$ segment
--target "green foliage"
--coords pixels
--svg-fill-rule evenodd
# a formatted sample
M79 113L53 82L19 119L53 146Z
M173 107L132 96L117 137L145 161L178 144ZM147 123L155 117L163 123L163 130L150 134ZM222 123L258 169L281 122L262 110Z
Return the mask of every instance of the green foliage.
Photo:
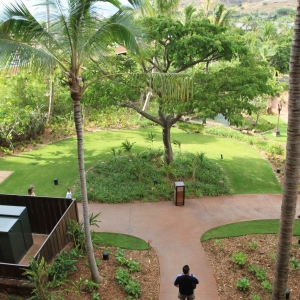
M250 283L249 279L245 278L241 278L237 280L236 285L239 290L243 291L247 291L250 287Z
M195 123L187 122L178 121L176 124L180 129L187 132L188 133L201 133L204 129L204 125Z
M213 244L215 248L219 250L220 251L222 251L224 246L224 244L223 240L219 239L217 239L213 242L215 243Z
M205 128L204 132L208 134L224 137L230 138L245 142L256 147L261 150L265 151L266 153L271 154L283 155L284 153L284 148L282 144L273 141L269 141L259 136L252 136L246 135L234 129L222 126L210 126Z
M78 251L85 252L85 242L83 226L84 226L83 221L79 222L71 219L68 221L67 234L68 234L72 236L75 247ZM94 226L99 227L98 223L102 221L97 221L97 219L101 213L97 213L95 216L92 212L89 216L89 222L90 226ZM98 238L99 238L92 230L91 233L92 243L94 244L96 243Z
M141 291L141 287L137 280L131 279L131 277L127 270L121 267L119 267L116 272L116 279L117 279L119 284L124 287L125 291L129 294L137 298L140 296Z
M257 279L262 282L263 281L265 280L266 274L266 270L258 267L258 266L253 265L249 265L248 268L249 271L253 274L254 274Z
M120 285L125 286L127 283L131 278L131 277L128 271L125 269L121 267L119 267L116 272L116 278L117 280Z
M256 294L255 293L252 297L252 300L260 300L260 297Z
M180 154L181 152L181 141L177 139L173 139L172 142L173 144L179 148Z
M290 263L294 271L295 270L300 270L300 264L299 260L293 257L290 259Z
M153 142L154 142L156 137L156 133L154 133L151 131L152 132L148 133L146 140L148 142L151 144L151 150L153 147Z
M272 292L272 288L273 289L271 284L266 280L264 280L263 282L262 280L262 285L264 289L270 292Z
M276 260L276 253L269 253L269 257L273 260Z
M98 289L99 288L99 284L91 280L86 279L84 283L84 289L89 292L91 292Z
M48 270L48 266L43 257L38 261L32 258L29 264L30 268L29 269L25 269L24 275L26 275L27 276L29 281L34 284L34 288L32 294L32 296L28 299L31 300L52 300L61 299L63 300L63 296L62 298L57 291L55 291L51 290L50 285L48 281L48 276L47 274Z
M279 15L293 15L294 17L295 13L295 10L291 8L280 8L276 10L276 14Z
M167 166L161 158L161 150L148 150L128 155L122 155L109 158L104 162L97 162L94 167L89 170L86 176L87 182L88 198L92 201L110 203L127 202L140 199L150 201L156 201L161 198L173 200L173 186L169 182L180 181L184 181L186 188L186 197L210 195L211 196L231 193L231 190L228 179L223 170L217 165L211 161L205 158L203 154L193 154L187 153L175 156L173 164ZM74 191L73 196L80 200L81 196L78 190Z
M68 252L63 252L57 255L53 264L49 266L47 273L48 275L49 281L51 281L51 286L56 286L60 285L62 280L69 274L78 270L75 264L78 260L79 254L76 248Z
M100 294L96 292L92 292L91 296L91 300L101 300Z
M122 149L126 152L131 152L132 148L135 143L136 142L130 142L130 141L126 139L123 143L122 141Z
M120 265L125 266L129 269L129 272L133 272L140 271L141 269L141 267L140 262L132 260L130 257L130 259L126 259L125 256L125 251L122 249L118 249L116 252L115 257L116 255L116 260L118 261Z
M248 244L248 248L252 250L256 250L258 247L258 243L252 241Z
M142 270L141 269L140 263L131 259L129 259L129 260L125 258L125 253L124 249L122 249L118 248L115 255L117 261L123 266L127 266L128 270L121 267L118 268L116 272L116 280L117 278L119 284L124 287L125 290L128 294L137 298L139 297L141 292L141 287L137 280L132 279L130 274L128 273L134 272Z
M232 259L236 264L241 266L245 265L247 256L247 254L242 252L237 252L239 253L233 253L232 258Z

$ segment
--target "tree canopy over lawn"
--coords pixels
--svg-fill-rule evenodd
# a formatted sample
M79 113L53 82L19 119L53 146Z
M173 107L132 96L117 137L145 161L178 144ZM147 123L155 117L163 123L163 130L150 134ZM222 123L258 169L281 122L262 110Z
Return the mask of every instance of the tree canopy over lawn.
M239 30L231 30L226 27L212 24L206 19L193 19L188 24L164 15L156 17L147 17L138 22L144 27L144 35L139 39L143 50L138 62L129 52L127 57L122 59L123 74L106 83L101 83L100 89L106 93L106 101L119 106L132 108L142 116L161 126L162 130L165 160L169 165L173 160L173 155L171 141L171 127L185 115L198 115L203 119L212 118L221 113L233 124L237 124L243 111L249 114L256 110L253 100L258 96L275 95L276 89L273 80L274 72L266 62L257 61L245 45L243 39L243 33ZM143 102L144 96L148 100L150 93L152 97L151 103L156 105L156 111L146 110ZM99 61L98 70L104 74L104 68ZM117 59L112 69L119 69ZM141 73L146 76L135 77L133 73ZM128 62L128 67L124 70L124 62ZM158 77L157 81L152 79Z

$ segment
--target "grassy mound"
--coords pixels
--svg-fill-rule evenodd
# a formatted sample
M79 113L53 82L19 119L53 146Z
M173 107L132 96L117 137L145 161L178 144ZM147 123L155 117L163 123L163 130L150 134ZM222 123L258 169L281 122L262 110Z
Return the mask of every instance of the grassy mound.
M91 201L107 203L118 203L135 201L136 200L153 202L163 200L172 200L174 193L174 182L179 181L183 181L185 185L186 198L206 196L213 196L232 193L232 189L226 174L220 166L206 158L203 153L191 154L193 153L177 154L172 164L168 165L163 161L161 150L148 150L134 154L116 154L105 161L99 162L86 173L87 182L88 198ZM73 196L79 200L81 199L80 191L77 188Z

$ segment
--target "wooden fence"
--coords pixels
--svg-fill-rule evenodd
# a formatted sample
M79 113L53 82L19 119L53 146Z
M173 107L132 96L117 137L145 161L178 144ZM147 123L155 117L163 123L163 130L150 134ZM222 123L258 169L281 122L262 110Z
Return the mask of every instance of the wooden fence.
M79 220L76 199L42 197L36 197L21 195L14 195L0 194L0 205L25 206L27 210L32 233L35 234L39 234L48 235L48 236L35 255L34 258L39 258L44 257L47 263L57 254L71 241L72 237L66 233L67 229L68 219ZM29 268L29 265L24 265L4 263L0 262L0 277L20 279L26 279L26 275L23 275L24 269Z

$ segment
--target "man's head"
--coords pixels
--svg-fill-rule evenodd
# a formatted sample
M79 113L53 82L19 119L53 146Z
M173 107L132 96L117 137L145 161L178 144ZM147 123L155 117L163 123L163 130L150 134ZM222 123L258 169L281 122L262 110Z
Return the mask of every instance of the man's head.
M183 272L186 276L189 272L189 270L190 270L188 265L184 265L186 266L183 266Z

